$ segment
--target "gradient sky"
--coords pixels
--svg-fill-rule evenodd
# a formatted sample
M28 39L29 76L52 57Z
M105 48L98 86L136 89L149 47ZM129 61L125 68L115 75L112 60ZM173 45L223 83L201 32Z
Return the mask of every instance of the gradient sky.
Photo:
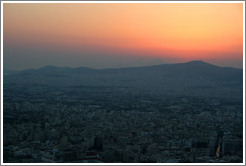
M4 68L11 70L19 70L31 68L38 68L46 65L65 66L75 67L82 66L98 68L138 66L167 63L187 62L193 60L201 60L221 66L228 66L242 68L243 64L243 3L176 3L142 4L138 3L130 4L123 3L119 4L87 4L83 3L75 4L60 4L56 3L42 4L21 4L5 3L3 7L3 36Z

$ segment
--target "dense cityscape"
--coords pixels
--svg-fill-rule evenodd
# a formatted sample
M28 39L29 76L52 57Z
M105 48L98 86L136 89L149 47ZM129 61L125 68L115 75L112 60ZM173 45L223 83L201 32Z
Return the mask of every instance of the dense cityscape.
M173 3L164 1L147 2L103 1L53 2L40 1L36 2L25 2L3 1L1 4L3 24L1 34L1 49L2 111L2 163L9 165L28 164L26 165L61 163L83 165L90 163L112 163L116 165L128 165L125 163L147 163L147 165L160 165L155 163L173 163L183 165L177 163L193 163L228 165L238 163L245 164L245 130L244 126L245 100L244 60L245 52L244 29L245 1L235 1L215 3L182 1Z
M175 96L163 96L142 94L136 93L126 94L126 90L119 90L114 94L112 89L104 90L101 88L84 88L88 92L79 93L74 87L67 90L56 88L50 89L36 85L28 88L17 86L5 86L4 100L3 153L3 162L31 163L40 162L66 162L71 163L102 162L129 163L133 162L150 163L161 162L165 163L192 162L197 163L222 162L242 162L243 156L243 114L242 102L236 98L225 96L221 96L221 98L186 96L177 95Z

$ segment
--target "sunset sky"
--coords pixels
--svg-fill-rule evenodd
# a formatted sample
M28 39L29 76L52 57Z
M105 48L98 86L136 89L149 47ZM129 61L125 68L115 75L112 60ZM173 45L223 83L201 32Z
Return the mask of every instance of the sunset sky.
M14 70L19 70L31 68L37 68L48 65L78 67L83 66L94 68L106 68L117 67L140 66L169 63L187 62L193 60L202 60L216 65L242 68L243 64L243 3L160 3L156 4L144 3L102 3L98 4L92 3L60 4L56 3L52 4L39 3L31 4L26 3L22 4L6 3L3 6L3 60L5 69Z

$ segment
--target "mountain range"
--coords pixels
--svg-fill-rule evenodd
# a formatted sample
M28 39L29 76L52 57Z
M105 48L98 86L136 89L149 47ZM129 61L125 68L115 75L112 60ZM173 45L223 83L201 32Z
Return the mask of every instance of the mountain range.
M122 87L130 89L132 91L156 93L163 93L161 94L170 93L194 93L198 94L203 93L220 93L226 91L226 94L234 94L240 93L240 97L242 95L243 81L243 70L234 68L224 67L220 67L201 61L192 61L186 63L168 64L140 67L109 69L94 69L83 67L74 68L64 67L47 66L37 69L26 70L19 72L15 72L4 76L4 85L44 85L60 87L87 87L85 86L94 87Z

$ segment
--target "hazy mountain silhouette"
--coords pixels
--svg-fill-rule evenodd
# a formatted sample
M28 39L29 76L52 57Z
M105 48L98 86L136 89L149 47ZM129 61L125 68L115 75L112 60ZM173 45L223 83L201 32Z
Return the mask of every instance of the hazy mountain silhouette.
M160 93L172 92L189 90L193 91L197 89L199 90L206 90L207 93L217 91L222 88L225 90L237 90L241 91L243 83L243 70L234 68L220 67L201 61L193 61L185 63L168 64L152 66L127 68L111 69L92 69L83 67L75 68L64 67L46 66L36 70L26 70L21 72L8 75L4 77L4 84L38 84L61 87L68 86L80 86L109 87L113 86L130 88L136 91L144 91Z

